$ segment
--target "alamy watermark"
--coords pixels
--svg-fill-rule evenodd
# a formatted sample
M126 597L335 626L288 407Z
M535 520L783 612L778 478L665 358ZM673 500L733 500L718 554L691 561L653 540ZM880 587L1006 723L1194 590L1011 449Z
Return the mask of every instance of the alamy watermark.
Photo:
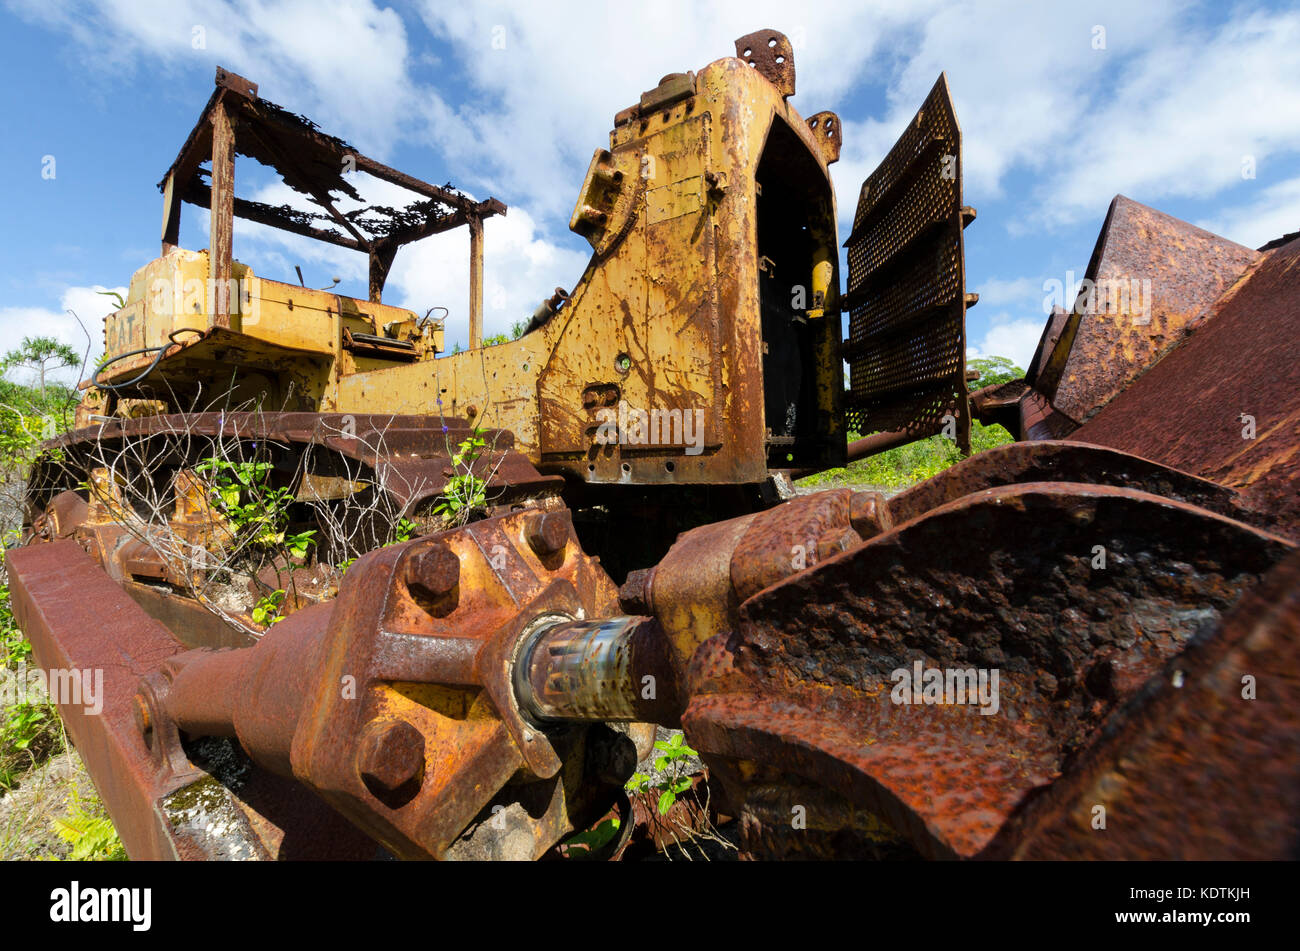
M1086 278L1076 281L1074 272L1069 270L1064 281L1053 278L1044 281L1042 289L1048 295L1043 298L1044 312L1050 314L1058 307L1064 310L1072 310L1081 315L1111 314L1132 316L1134 324L1149 324L1151 318L1152 288L1150 279L1109 278L1096 281ZM1075 294L1073 300L1066 299L1069 293Z
M251 281L246 279L221 280L213 278L204 279L194 278L183 282L166 278L158 278L151 282L147 300L150 312L168 317L183 314L211 314L223 309L232 314L238 314L256 320L258 313L259 299L252 294Z
M691 456L699 455L704 451L704 409L644 409L628 406L627 401L620 400L617 407L604 407L595 411L599 425L595 437L595 442L600 445L685 446L685 454Z
M890 678L895 684L891 692L891 701L900 705L924 704L929 705L979 705L981 715L995 715L1000 708L999 687L1000 671L996 668L926 668L918 659L911 668L901 667L891 672Z
M85 714L93 716L100 714L103 708L103 669L54 668L49 671L20 664L15 671L6 670L0 677L0 703L6 707L27 703L32 704L50 702L62 707L81 706Z

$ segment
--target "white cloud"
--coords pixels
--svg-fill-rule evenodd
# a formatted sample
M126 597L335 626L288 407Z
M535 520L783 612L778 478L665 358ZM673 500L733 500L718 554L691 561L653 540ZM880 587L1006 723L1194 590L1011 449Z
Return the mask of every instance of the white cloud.
M978 343L969 345L967 351L968 359L996 356L1006 357L1023 370L1027 370L1043 330L1045 319L1015 318L1008 314L1002 313L992 317L992 324Z
M1043 296L1042 281L1028 277L1024 277L1008 280L991 277L983 282L977 289L980 299L980 305L986 308L1003 307L1012 304L1026 305L1030 302L1040 302Z
M549 298L557 286L571 291L581 276L590 253L560 247L544 239L532 217L521 208L511 208L507 216L487 219L484 229L484 336L507 333L514 322L527 319L544 298ZM446 322L446 342L449 350L455 341L468 344L468 294L469 254L467 233L463 228L404 247L398 253L390 278L385 301L423 313L435 304L448 307L451 313Z
M125 296L127 287L108 288L97 286L67 286L61 294L59 311L35 307L0 307L0 357L18 348L24 337L51 337L72 347L79 357L89 352L87 365L92 367L103 351L103 317L117 307L112 298L100 292L114 291ZM77 383L80 366L53 372L48 378L67 384ZM11 380L27 384L33 382L32 372L15 369L7 374Z
M308 114L328 130L351 140L360 149L382 153L393 143L417 99L407 70L408 52L405 25L396 10L379 8L372 0L236 0L224 3L201 0L101 0L97 3L50 4L44 0L23 0L10 4L24 18L62 28L76 41L84 55L79 63L108 73L162 65L170 71L201 67L208 72L216 62L260 84L260 95Z
M1272 240L1300 230L1300 176L1269 186L1261 191L1253 200L1225 210L1214 218L1197 222L1198 226L1249 247L1256 248Z
M734 54L734 39L767 25L787 33L795 48L797 106L805 115L838 107L868 72L881 82L893 55L885 42L922 21L938 2L825 2L795 6L775 0L730 0L702 5L681 0L603 7L577 2L518 4L507 7L427 1L421 11L430 31L454 45L458 58L454 68L466 71L475 93L467 103L455 107L435 93L426 99L432 139L466 171L495 194L528 195L531 211L547 222L566 220L593 148L606 145L614 114L633 103L665 73L699 69L717 59Z
M218 60L260 82L265 96L303 111L365 148L383 150L397 140L420 140L444 153L456 178L525 206L548 232L565 220L592 148L605 143L613 115L667 72L696 68L732 52L731 40L766 23L784 31L794 40L800 111L837 110L845 121L844 154L836 175L843 217L851 215L860 182L891 145L941 71L948 74L963 129L967 188L973 204L999 196L1015 168L1033 173L1034 210L1011 224L1018 229L1059 228L1098 214L1118 192L1149 202L1167 196L1207 197L1239 181L1243 156L1264 163L1300 149L1300 11L1238 13L1220 28L1206 28L1198 11L1167 1L1101 0L1088 5L1028 4L1014 0L974 3L835 0L795 8L780 0L728 0L703 6L683 0L609 8L577 0L539 4L455 4L426 0L416 8L426 27L452 50L435 68L465 81L469 95L415 82L410 67L434 54L409 49L407 23L372 0L104 0L98 5L10 0L21 16L58 26L75 39L90 65L123 70L160 62L171 70ZM883 116L862 114L871 98L882 93L888 106ZM195 27L201 27L205 50L194 50ZM1103 28L1105 49L1093 48Z
M859 182L883 157L919 107L941 71L946 72L962 132L967 203L976 204L1002 195L1004 177L1016 166L1034 170L1076 166L1080 160L1070 157L1070 143L1090 109L1090 97L1105 87L1126 58L1168 35L1173 5L1167 2L1139 4L1118 0L1090 4L1086 10L1066 4L1028 4L1008 0L996 2L950 4L921 19L916 36L897 36L900 45L911 47L887 87L888 113L846 124L843 159L837 176L842 216L851 213ZM1106 26L1106 50L1093 50L1094 26Z
M1214 32L1190 28L1149 37L1141 56L1131 57L1116 80L1114 94L1094 104L1066 137L1042 144L1060 162L1035 190L1041 201L1040 222L1068 222L1095 215L1118 192L1150 204L1170 196L1207 198L1242 182L1243 161L1250 157L1261 168L1269 161L1300 150L1300 42L1300 11L1272 14L1258 13L1231 21Z

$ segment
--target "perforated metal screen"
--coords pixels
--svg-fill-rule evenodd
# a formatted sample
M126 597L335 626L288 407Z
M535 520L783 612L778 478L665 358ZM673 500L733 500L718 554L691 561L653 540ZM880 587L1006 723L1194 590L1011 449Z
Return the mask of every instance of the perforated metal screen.
M850 369L850 391L845 404L848 426L862 435L902 430L919 439L942 430L945 416L952 413L959 442L969 449L969 413L965 381L965 297L962 229L970 216L962 213L960 133L945 77L941 75L920 110L887 156L863 184L848 247L849 274L848 285L849 334L843 350Z

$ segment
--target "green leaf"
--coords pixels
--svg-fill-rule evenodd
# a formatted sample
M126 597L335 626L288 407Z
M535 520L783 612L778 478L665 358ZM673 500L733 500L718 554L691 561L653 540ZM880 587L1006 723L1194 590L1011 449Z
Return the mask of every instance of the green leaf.
M660 815L666 815L676 800L676 795L672 790L668 790L661 793L658 802L658 811Z

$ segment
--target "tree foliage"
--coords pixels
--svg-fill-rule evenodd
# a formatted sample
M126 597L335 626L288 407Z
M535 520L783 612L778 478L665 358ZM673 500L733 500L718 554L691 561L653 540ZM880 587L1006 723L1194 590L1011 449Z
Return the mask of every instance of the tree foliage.
M1024 378L1025 372L1017 366L1008 358L999 355L967 360L967 369L980 371L979 380L968 381L968 389L974 391L995 384L1005 383Z
M0 367L4 370L19 368L35 371L37 378L37 388L42 403L47 397L47 375L59 369L79 365L80 359L74 348L51 337L39 336L35 337L24 337L19 347L6 354L0 362Z

